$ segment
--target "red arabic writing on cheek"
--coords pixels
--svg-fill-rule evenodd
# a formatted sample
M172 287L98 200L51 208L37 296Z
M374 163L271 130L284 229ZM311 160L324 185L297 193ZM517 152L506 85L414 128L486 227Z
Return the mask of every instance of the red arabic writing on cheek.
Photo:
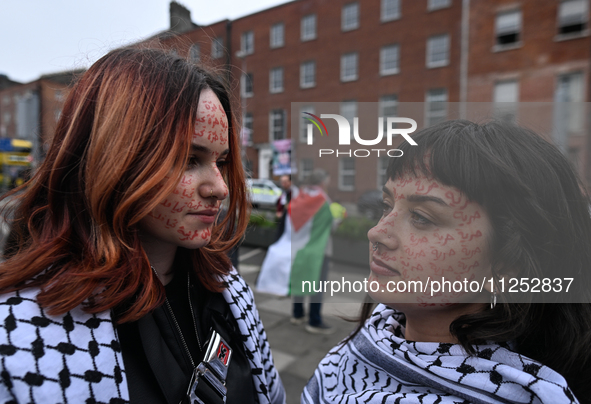
M191 231L192 230L186 231L184 227L184 226L180 226L178 230L178 233L182 235L179 238L180 241L185 241L190 240L192 241L199 237L204 240L208 239L211 235L211 228L207 228L201 231L197 230Z

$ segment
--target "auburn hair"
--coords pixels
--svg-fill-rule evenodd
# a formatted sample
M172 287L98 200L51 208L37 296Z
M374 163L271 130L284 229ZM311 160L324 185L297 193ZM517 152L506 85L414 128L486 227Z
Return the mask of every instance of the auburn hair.
M229 154L222 173L230 191L227 213L222 221L214 226L210 243L205 247L189 251L194 272L207 289L218 292L224 288L220 275L229 273L231 265L226 253L239 242L247 226L248 206L244 172L242 167L235 119L232 112L230 95L221 79L213 73L176 55L160 50L127 48L112 51L96 62L76 83L66 101L49 151L35 175L19 189L5 196L15 199L11 213L14 242L5 255L8 259L0 265L0 292L4 293L33 286L39 287L38 302L53 315L62 314L80 305L90 314L123 307L118 322L137 320L162 303L165 296L164 288L156 279L138 236L137 225L164 198L172 192L180 180L186 165L201 91L211 89L220 101L228 118Z

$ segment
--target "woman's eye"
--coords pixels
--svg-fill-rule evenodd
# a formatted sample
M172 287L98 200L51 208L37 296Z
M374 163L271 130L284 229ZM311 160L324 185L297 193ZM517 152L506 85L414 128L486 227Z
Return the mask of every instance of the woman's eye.
M220 170L229 164L229 161L227 160L223 160L221 161L217 161L216 164L218 168Z
M382 211L382 216L384 217L388 215L392 209L392 207L388 204L385 202L383 201L380 203Z
M428 219L414 210L410 210L411 219L413 223L417 226L427 226L434 223Z
M199 165L199 161L197 157L195 156L190 156L188 160L186 165L187 169L191 169L196 167Z

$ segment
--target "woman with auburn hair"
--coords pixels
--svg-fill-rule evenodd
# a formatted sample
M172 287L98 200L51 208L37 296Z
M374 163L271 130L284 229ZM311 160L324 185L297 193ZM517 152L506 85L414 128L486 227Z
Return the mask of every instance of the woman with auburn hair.
M14 244L0 268L0 398L2 402L139 403L283 403L285 394L249 287L232 268L226 253L240 240L248 221L246 186L229 94L217 76L177 56L157 50L118 49L101 58L77 82L66 102L48 155L21 195L12 195L19 202L13 213ZM216 219L223 200L228 202L228 213L220 223Z
M372 312L373 304L364 304L358 328L323 359L303 392L302 403L374 402L379 403L531 403L558 404L591 402L591 222L588 198L574 171L559 150L534 133L511 124L493 121L481 125L466 121L449 121L428 128L413 137L418 146L400 145L405 157L390 160L383 192L383 215L378 224L368 232L370 255L369 295L380 304Z

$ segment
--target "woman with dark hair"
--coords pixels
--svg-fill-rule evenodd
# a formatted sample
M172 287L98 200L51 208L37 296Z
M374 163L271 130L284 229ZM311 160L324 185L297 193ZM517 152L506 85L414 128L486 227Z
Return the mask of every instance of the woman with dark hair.
M179 57L158 50L118 49L101 58L77 82L66 101L47 157L18 199L13 225L17 240L0 269L0 362L1 373L0 402L140 403L221 402L283 403L284 393L250 289L232 267L226 254L240 240L248 221L246 190L235 123L228 92L217 76ZM221 222L217 218L222 200L229 198L228 213Z
M384 210L379 223L367 233L370 243L370 296L379 303L374 311L369 303L364 306L359 327L322 361L303 393L302 402L457 403L591 403L591 248L591 222L588 198L565 157L553 146L534 133L510 124L491 122L481 125L466 121L449 121L426 129L413 137L418 146L401 145L405 157L390 160L387 182L383 188Z

